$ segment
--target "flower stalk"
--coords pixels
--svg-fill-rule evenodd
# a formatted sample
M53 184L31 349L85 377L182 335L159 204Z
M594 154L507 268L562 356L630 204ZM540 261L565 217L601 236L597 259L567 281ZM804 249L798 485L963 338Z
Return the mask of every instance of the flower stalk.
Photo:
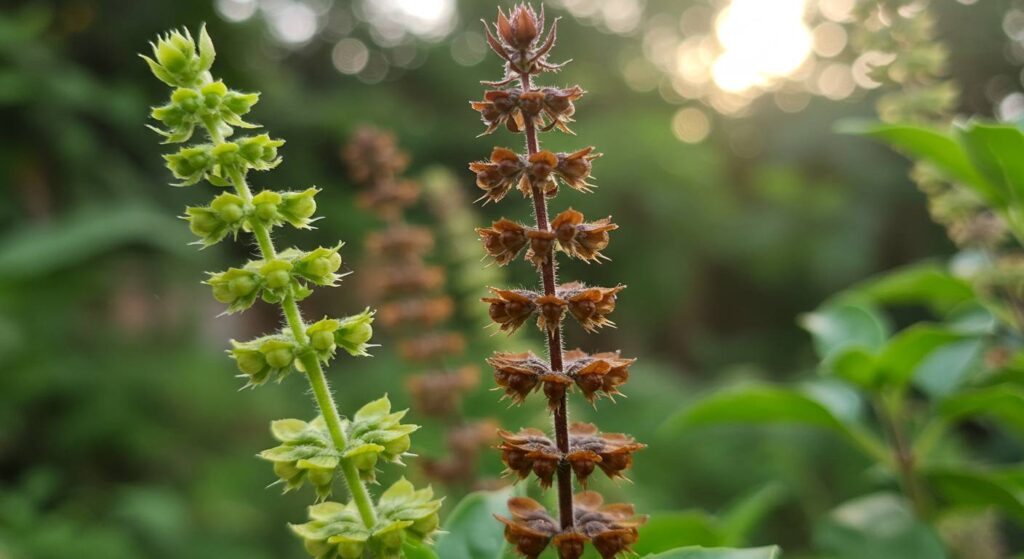
M150 126L170 144L187 143L197 130L204 131L208 141L187 146L165 156L168 167L183 187L203 181L232 190L216 197L209 205L187 208L185 217L203 248L244 232L252 234L260 256L241 267L211 274L207 280L217 300L227 305L227 313L242 312L260 300L279 307L286 325L279 331L245 342L232 341L230 353L249 388L283 380L294 370L305 374L320 414L312 420L286 419L271 422L271 433L280 444L258 454L270 463L286 493L310 484L315 490L317 504L309 508L310 521L290 527L302 539L309 554L318 559L399 558L406 540L428 541L437 528L440 501L434 499L430 488L417 491L404 478L391 486L374 502L365 484L375 481L377 461L400 463L411 444L409 435L419 427L401 422L405 412L392 412L387 396L366 404L350 418L342 417L332 396L324 368L341 349L352 356L368 356L374 315L370 310L340 319L325 318L309 325L303 318L299 303L318 286L335 287L342 278L340 244L306 251L295 248L277 250L271 230L286 225L308 230L316 212L315 187L295 192L262 191L254 194L247 181L248 172L270 170L282 162L277 149L285 143L266 134L234 138L236 129L257 128L242 119L258 101L259 94L232 91L209 73L216 53L204 26L196 42L187 30L167 33L152 45L153 57L142 56L156 77L173 88L169 103L153 109L151 115L161 126ZM344 503L328 501L336 478L340 476L351 501Z
M509 500L510 518L497 516L505 526L505 536L519 554L534 559L551 545L561 559L580 559L588 542L605 559L629 552L645 519L636 517L631 504L603 505L602 496L590 490L574 495L574 477L584 488L592 472L599 468L611 478L624 477L623 471L631 466L633 453L645 447L625 434L602 434L593 424L569 424L567 398L575 386L592 405L600 395L613 397L628 378L628 367L634 360L620 358L618 353L587 354L578 350L564 351L562 337L564 316L571 315L587 332L614 325L608 318L623 287L590 287L576 281L558 285L556 250L584 261L600 261L611 231L618 227L608 218L588 223L580 213L568 208L553 220L549 219L548 199L557 196L560 184L584 193L593 192L589 182L592 160L599 156L589 147L570 153L554 153L542 149L538 133L555 129L569 133L576 102L585 93L578 85L564 89L535 86L533 77L562 67L547 60L557 38L557 19L545 34L544 13L537 14L531 6L521 3L507 14L499 10L493 29L485 23L486 38L491 48L505 63L504 79L483 84L497 88L470 105L479 112L488 134L503 125L511 132L524 134L525 154L519 154L507 148L495 147L489 160L470 164L486 202L499 202L515 187L531 202L535 225L528 227L504 218L478 231L486 253L500 265L508 264L529 244L524 258L538 269L541 291L491 288L493 295L482 300L489 304L489 314L500 330L512 334L534 315L546 341L547 360L528 352L520 354L497 353L488 361L494 369L496 383L514 403L522 403L532 391L543 390L552 414L553 439L534 429L500 433L504 441L499 447L508 473L521 479L534 474L544 489L557 484L558 522L539 503L523 497Z

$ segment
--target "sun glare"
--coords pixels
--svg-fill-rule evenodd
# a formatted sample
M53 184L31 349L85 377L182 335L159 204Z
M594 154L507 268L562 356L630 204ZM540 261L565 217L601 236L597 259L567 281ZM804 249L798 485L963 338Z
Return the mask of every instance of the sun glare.
M723 50L712 66L712 76L716 84L723 90L735 93L742 92L754 87L768 85L772 80L790 75L798 69L811 53L813 41L811 32L804 21L805 0L732 0L731 4L720 13L715 24L716 35Z

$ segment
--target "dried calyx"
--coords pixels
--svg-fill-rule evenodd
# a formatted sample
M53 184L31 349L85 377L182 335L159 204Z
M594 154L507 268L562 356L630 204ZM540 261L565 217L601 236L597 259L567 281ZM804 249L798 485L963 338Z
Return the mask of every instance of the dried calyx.
M478 461L483 450L496 442L496 425L489 420L465 422L462 416L462 399L479 386L479 370L470 364L452 370L446 361L463 353L466 343L458 332L443 329L456 310L454 300L445 293L445 269L426 263L436 243L433 233L426 228L405 222L405 210L420 200L421 184L401 176L411 159L397 147L394 135L364 126L356 132L342 152L351 176L361 188L359 202L385 221L385 228L369 237L366 244L370 259L366 285L371 297L379 303L378 321L400 340L400 351L404 359L413 362L424 370L408 377L407 384L416 412L445 422L449 427L448 440L449 456L445 459L421 459L422 468L431 478L449 485L488 486L489 482L478 479Z
M469 164L485 202L501 202L514 188L531 201L536 224L528 225L504 218L477 230L486 255L503 267L521 255L537 269L541 281L538 289L491 288L492 295L484 298L490 317L500 330L511 334L536 315L537 323L547 342L547 360L532 353L495 353L489 360L499 390L515 404L522 404L532 392L542 391L553 416L553 436L536 429L502 432L499 446L508 474L520 480L535 475L544 489L557 485L558 503L557 519L532 499L516 498L509 501L510 517L497 516L505 526L505 536L519 554L533 559L552 546L561 559L579 559L588 543L605 559L629 552L643 518L635 517L632 504L603 505L601 495L587 490L574 496L574 478L583 487L597 468L611 478L621 478L632 463L634 453L645 447L626 434L602 434L595 425L567 422L567 395L577 390L593 405L602 395L612 399L628 379L632 359L624 359L616 352L588 353L562 350L562 328L566 315L571 315L588 333L613 324L609 317L624 286L592 287L576 281L556 285L558 252L588 262L602 262L612 232L619 227L608 217L588 222L581 212L568 208L549 221L547 204L562 184L579 193L593 193L592 164L599 155L592 146L561 154L542 149L537 134L555 129L567 133L584 90L578 86L561 88L533 86L533 77L562 67L547 60L557 38L557 21L545 32L544 14L523 3L506 13L499 10L495 25L485 27L488 44L504 62L504 78L484 84L495 87L470 106L480 113L487 135L501 128L525 135L526 154L496 146L488 159Z

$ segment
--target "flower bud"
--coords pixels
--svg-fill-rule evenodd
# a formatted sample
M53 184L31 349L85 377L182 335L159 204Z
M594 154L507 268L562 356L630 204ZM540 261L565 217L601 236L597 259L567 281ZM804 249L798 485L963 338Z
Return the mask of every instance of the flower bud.
M312 557L317 558L328 556L334 546L330 545L324 540L305 539L303 543L305 549Z
M350 541L346 542L342 542L337 545L337 553L341 559L361 559L364 555L365 544L361 542Z
M175 30L159 37L155 45L151 43L153 58L142 55L156 77L170 86L192 87L198 84L211 67L215 56L212 42L204 26L200 31L200 39L198 50L195 41L187 29L182 32Z

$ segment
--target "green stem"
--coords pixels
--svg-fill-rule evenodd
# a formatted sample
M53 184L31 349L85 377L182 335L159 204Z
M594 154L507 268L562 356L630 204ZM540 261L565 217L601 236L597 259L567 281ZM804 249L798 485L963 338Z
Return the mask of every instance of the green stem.
M333 442L338 452L344 452L346 447L346 439L337 407L332 397L321 363L313 353L305 351L299 357L318 406L327 426ZM346 458L340 458L340 466L350 495L356 504L362 520L366 527L372 530L377 522L375 510L369 494L354 464ZM287 295L280 306L297 343L304 347L308 342L304 321L297 303L292 295ZM253 221L250 225L265 260L275 258L277 254L268 229L261 223ZM237 170L230 172L230 178L238 196L242 198L245 204L251 204L252 195L243 173ZM206 123L211 139L216 143L222 143L223 139L216 127Z

